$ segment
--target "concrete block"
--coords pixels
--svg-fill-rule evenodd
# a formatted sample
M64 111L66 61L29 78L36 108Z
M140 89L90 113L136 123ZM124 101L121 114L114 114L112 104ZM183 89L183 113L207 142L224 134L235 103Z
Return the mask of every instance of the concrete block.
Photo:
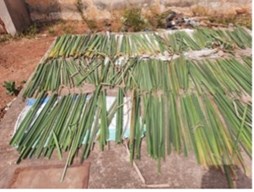
M31 22L30 19L29 15L27 11L26 6L23 0L15 0L17 1L9 0L0 0L0 17L3 22L8 33L9 33L12 35L14 35L21 32L27 27L29 26Z

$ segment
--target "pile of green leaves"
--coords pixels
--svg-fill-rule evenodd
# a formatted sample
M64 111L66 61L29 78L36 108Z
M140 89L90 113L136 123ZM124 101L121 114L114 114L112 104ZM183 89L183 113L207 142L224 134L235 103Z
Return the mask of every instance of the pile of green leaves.
M54 45L49 54L49 58L70 57L78 58L84 56L94 57L95 55L100 56L107 56L111 58L118 57L119 55L128 56L155 55L167 53L172 54L178 54L190 50L199 50L205 48L210 48L219 47L231 50L236 47L241 48L251 48L252 37L243 27L237 27L233 29L235 30L219 29L214 30L206 28L198 28L194 30L192 34L182 31L177 31L173 33L147 32L114 34L116 33L99 33L84 35L66 35L58 37Z
M94 143L98 141L102 151L107 144L109 137L109 124L115 119L116 128L115 139L117 143L122 143L125 138L123 136L124 100L127 96L131 99L130 114L130 135L128 139L128 146L130 150L130 160L140 157L140 148L144 133L149 155L160 163L163 159L173 151L187 155L194 151L198 163L207 166L214 166L220 168L226 172L224 165L238 164L245 168L242 150L250 157L252 156L251 99L251 80L252 58L247 56L237 58L189 60L180 54L176 59L166 60L144 57L144 53L157 54L166 50L180 53L186 50L198 50L208 46L209 42L219 41L224 44L245 48L251 46L249 34L240 27L232 31L226 31L206 29L199 29L191 36L182 31L169 35L160 36L154 33L114 34L95 34L80 36L64 36L57 39L47 59L38 66L34 74L23 92L24 98L33 97L37 98L36 102L22 121L10 144L15 146L20 153L19 161L28 157L37 157L46 156L50 158L55 149L61 159L63 153L68 151L68 157L66 163L66 168L70 165L78 151L82 151L80 156L82 161L88 157ZM116 92L114 104L108 108L106 98L110 91ZM85 84L94 85L94 91L87 93ZM66 96L61 93L62 87L70 91ZM78 88L79 92L72 91L72 88ZM44 103L45 98L49 98L48 103Z

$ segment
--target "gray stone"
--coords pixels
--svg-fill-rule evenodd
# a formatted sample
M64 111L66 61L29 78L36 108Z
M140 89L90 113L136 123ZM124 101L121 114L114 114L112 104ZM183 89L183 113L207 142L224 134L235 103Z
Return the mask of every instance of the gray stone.
M14 35L21 32L27 27L30 25L30 18L25 5L24 1L20 0L21 1L5 0L1 0L0 3L0 17L5 25L5 27L8 33L11 33L9 34Z

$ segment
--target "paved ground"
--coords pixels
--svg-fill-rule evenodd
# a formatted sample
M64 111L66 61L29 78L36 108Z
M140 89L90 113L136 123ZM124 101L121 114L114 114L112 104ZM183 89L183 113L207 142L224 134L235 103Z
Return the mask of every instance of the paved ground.
M103 152L99 151L97 144L86 162L90 162L91 163L88 187L91 188L142 188L153 187L157 188L161 187L174 188L224 188L228 186L225 178L218 170L210 170L200 167L191 153L187 159L181 155L173 154L162 163L161 168L161 173L158 173L157 166L157 162L151 159L146 152L145 142L143 142L141 158L141 161L136 161L137 166L139 169L145 180L147 185L144 185L134 168L130 163L126 148L122 145L115 145L114 143L110 143L110 147ZM53 170L54 168L64 164L64 160L62 161L58 160L57 155L53 155L52 159L30 159L22 161L19 165L16 165L18 154L15 149L11 148L8 144L11 138L16 118L22 109L24 104L21 98L17 98L0 123L0 179L0 188L10 187L10 183L13 179L14 175L16 169L38 166L45 166L44 172L49 173L53 171L47 166L51 166ZM238 177L236 181L238 188L251 188L251 161L246 157L249 169L248 167L247 177L238 169ZM84 172L78 170L76 174L71 174L70 178L77 181L77 177L84 177ZM38 173L37 178L41 172L25 172L26 177L32 180ZM54 186L51 182L50 184L45 184L49 187ZM74 163L78 163L78 156ZM55 186L59 186L56 179ZM13 186L19 187L17 183ZM68 184L73 186L73 182ZM21 187L24 183L20 182ZM77 186L81 185L79 182Z
M90 163L87 162L81 165L75 165L69 168L66 176L63 182L59 182L59 178L61 178L63 170L64 165L34 166L30 166L16 169L11 181L12 182L9 182L8 188L86 188L88 187ZM30 176L33 175L33 177Z

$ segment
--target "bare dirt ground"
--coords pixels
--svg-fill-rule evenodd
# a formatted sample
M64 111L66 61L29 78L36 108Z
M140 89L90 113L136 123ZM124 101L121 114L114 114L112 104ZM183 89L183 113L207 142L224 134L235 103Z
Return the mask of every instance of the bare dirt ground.
M3 85L4 81L15 81L18 86L23 84L22 82L27 80L36 66L40 59L44 54L50 45L54 38L49 36L45 37L38 37L31 39L24 38L19 40L13 40L0 44L0 69L1 73L0 78L0 109L6 106L6 104L10 102L14 97L6 94L5 89L2 85Z
M116 145L112 143L110 149L102 152L96 147L87 161L91 162L89 188L181 188L226 188L227 184L226 179L220 171L211 169L210 170L200 167L196 162L195 158L192 154L187 158L181 155L173 154L162 163L161 173L158 173L157 166L157 162L153 160L147 155L145 146L142 147L141 161L136 161L137 165L145 180L147 185L144 185L134 168L129 161L128 153L123 145ZM1 113L4 114L4 109L8 103L14 99L14 96L10 96L5 93L5 88L2 87L3 82L8 80L15 81L18 87L23 85L22 81L26 81L34 70L41 58L46 52L56 36L68 32L74 32L69 30L75 25L76 27L74 33L80 33L87 32L87 28L82 24L69 23L64 25L60 23L56 25L50 26L43 30L38 34L31 38L23 38L15 40L10 40L0 44L0 137L0 188L6 188L11 180L16 169L20 168L47 165L55 165L64 164L64 161L59 161L56 155L50 160L44 159L30 159L22 161L19 165L15 164L18 158L18 154L16 150L8 145L11 138L15 122L18 115L24 106L20 97L15 100L10 108L7 112L4 118L1 119ZM246 177L239 169L236 181L238 188L251 188L251 160L247 159L248 168ZM26 179L34 176L27 174Z

